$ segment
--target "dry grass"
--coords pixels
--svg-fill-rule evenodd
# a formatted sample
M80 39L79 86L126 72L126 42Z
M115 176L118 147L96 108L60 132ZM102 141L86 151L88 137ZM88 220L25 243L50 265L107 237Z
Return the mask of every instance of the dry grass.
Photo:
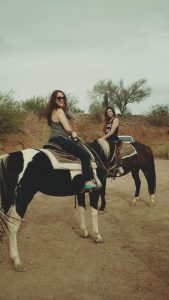
M119 134L123 135L131 135L138 141L145 144L149 145L153 150L155 156L162 157L168 157L169 149L169 128L164 126L165 127L157 127L151 125L151 121L148 117L142 116L131 116L124 118L120 118L120 127ZM47 142L50 131L47 125L45 117L40 119L35 115L29 114L27 118L23 127L18 132L9 135L1 136L0 143L0 153L2 154L8 152L16 151L22 149L22 143L26 149L31 147L36 148L40 148ZM87 114L80 114L76 116L76 119L71 121L72 126L78 133L81 138L85 141L91 141L103 135L103 122L99 121Z

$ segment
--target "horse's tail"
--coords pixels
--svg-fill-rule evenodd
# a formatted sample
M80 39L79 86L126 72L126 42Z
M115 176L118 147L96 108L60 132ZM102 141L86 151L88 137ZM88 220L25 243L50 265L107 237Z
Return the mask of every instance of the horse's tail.
M7 187L6 176L7 164L7 160L8 154L7 154L0 156L0 209L4 209L5 205L5 200L7 193Z
M147 155L146 170L144 169L143 171L148 183L148 188L149 192L151 195L155 193L156 189L156 176L155 165L153 153L150 147L147 146L148 151Z
M6 224L4 220L4 213L6 205L7 197L7 183L6 179L7 163L8 154L7 154L0 156L0 223L2 230L0 228L0 240L3 236L4 228L6 228Z

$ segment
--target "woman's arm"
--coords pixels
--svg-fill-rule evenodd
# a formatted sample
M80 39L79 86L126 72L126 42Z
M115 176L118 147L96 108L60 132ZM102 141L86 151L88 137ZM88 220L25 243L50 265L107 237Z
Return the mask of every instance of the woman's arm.
M66 132L72 136L74 138L76 138L77 137L77 133L76 132L72 130L71 126L70 126L66 116L63 110L59 108L53 113L56 114L57 117L59 121L62 125Z
M112 125L111 131L107 133L107 134L102 137L103 139L107 139L108 138L114 133L116 129L119 125L119 121L118 118L115 118Z

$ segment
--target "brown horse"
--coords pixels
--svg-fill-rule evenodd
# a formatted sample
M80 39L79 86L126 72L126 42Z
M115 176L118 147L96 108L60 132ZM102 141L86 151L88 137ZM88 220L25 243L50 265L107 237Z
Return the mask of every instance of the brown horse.
M136 205L136 203L139 198L141 183L139 173L140 169L143 173L146 179L148 186L148 190L150 195L150 199L148 203L149 206L153 206L155 203L154 199L154 195L156 188L156 174L155 170L154 157L152 151L150 147L145 145L138 142L134 142L130 144L132 144L136 150L137 154L133 156L123 159L123 163L122 164L124 171L123 176L131 172L133 178L135 183L135 192L134 197L131 202L131 205ZM104 211L104 210L106 206L105 191L106 187L106 179L105 177L103 182L102 180L102 188L99 190L101 198L101 205L99 209L99 210Z

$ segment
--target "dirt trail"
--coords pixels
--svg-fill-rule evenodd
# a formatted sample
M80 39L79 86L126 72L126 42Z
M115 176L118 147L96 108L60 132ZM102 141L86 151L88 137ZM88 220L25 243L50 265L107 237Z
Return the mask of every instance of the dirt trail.
M107 193L107 208L105 213L99 216L100 230L105 243L97 245L92 241L92 237L85 239L80 237L78 218L78 210L74 210L74 197L61 198L49 197L38 193L29 206L27 213L25 217L26 221L21 227L18 237L19 251L27 269L26 273L16 273L8 258L8 244L6 238L2 246L5 262L0 264L0 300L26 299L91 300L109 300L169 300L169 170L169 161L163 160L156 160L157 183L156 206L152 208L147 207L145 203L148 197L146 181L142 176L141 198L136 207L130 207L128 204L133 193L134 185L131 174L114 181L108 180ZM86 214L89 233L91 233L91 222L89 205L87 200L87 209Z

